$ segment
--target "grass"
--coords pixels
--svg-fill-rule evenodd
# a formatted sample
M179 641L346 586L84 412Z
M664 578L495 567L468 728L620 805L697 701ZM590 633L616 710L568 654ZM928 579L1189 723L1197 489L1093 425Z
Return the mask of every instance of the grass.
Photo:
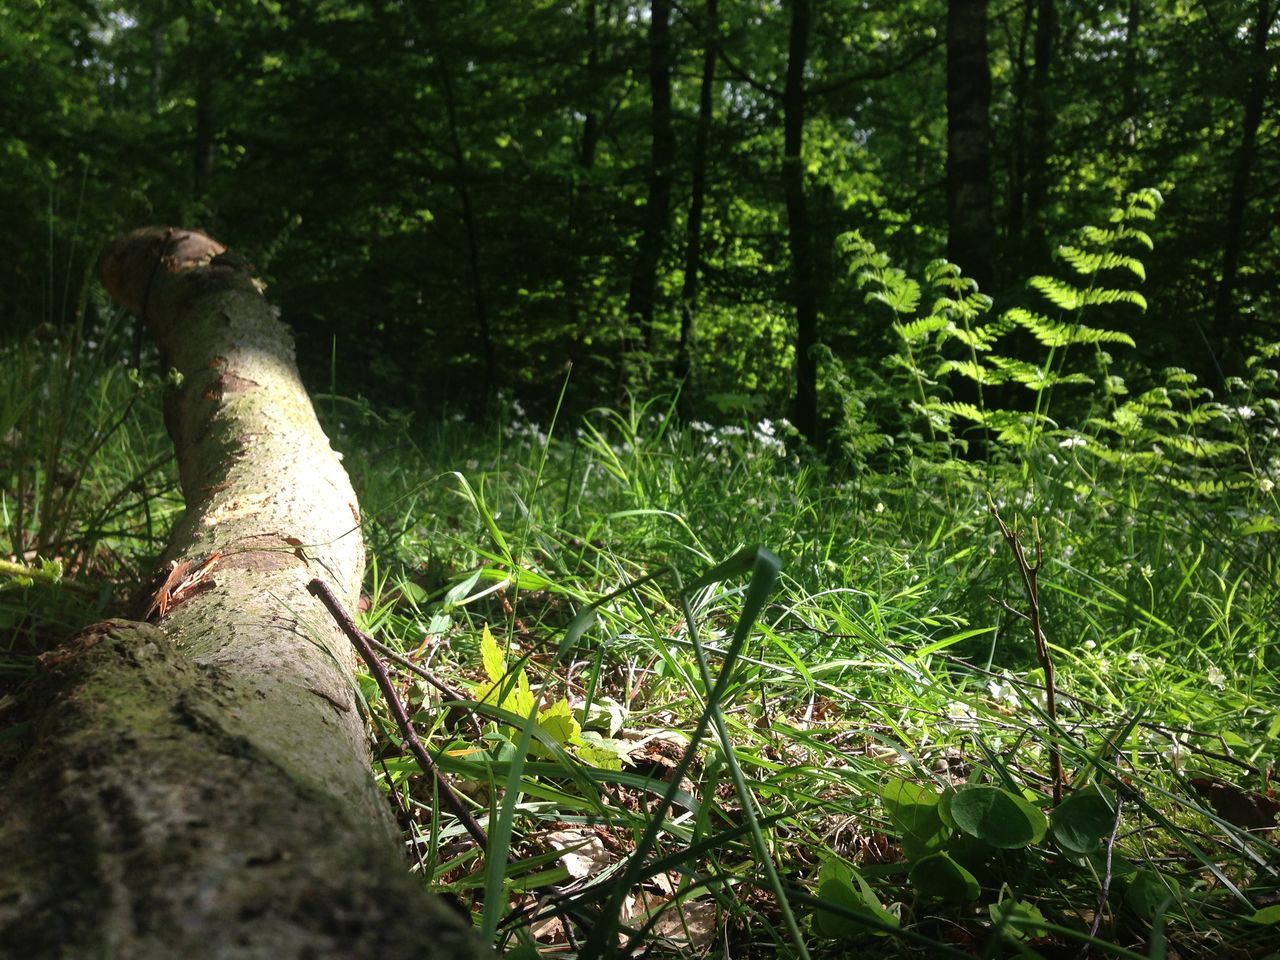
M1280 735L1277 636L1275 405L1259 393L1240 403L1255 414L1196 419L1210 402L1190 387L1178 423L1164 426L1166 454L1152 458L1150 435L1052 432L983 464L898 451L880 466L832 467L807 450L784 422L679 424L663 399L539 426L512 403L502 421L480 429L453 419L422 425L351 399L319 397L317 405L359 488L371 553L365 630L463 695L451 704L413 673L392 665L419 732L490 836L487 853L474 842L405 753L373 681L361 679L379 736L376 772L400 811L411 863L429 887L458 896L499 946L528 955L626 955L646 943L656 956L1065 956L1263 956L1273 948L1280 892L1274 831L1248 828L1276 807L1270 788ZM173 515L172 481L152 467L165 442L157 421L158 390L141 391L115 366L16 407L37 355L9 353L4 376L19 415L5 441L16 453L4 484L6 558L26 563L58 558L76 583L127 585L147 568ZM10 639L0 658L11 686L28 673L39 641L112 607L112 594L7 580L0 597ZM1050 719L1019 570L990 512L994 505L1032 555L1041 535L1040 612L1056 675L1057 721ZM80 471L57 511L34 511L57 469ZM1052 807L1051 751L1063 757L1066 803ZM1194 428L1229 449L1174 443ZM100 362L80 345L76 363Z
M677 427L662 403L599 412L549 437L520 417L487 433L448 423L401 433L380 468L360 478L378 560L367 624L387 643L461 685L483 686L479 640L485 626L521 661L543 705L566 698L585 729L616 743L639 782L586 765L571 747L531 759L514 724L490 721L472 735L442 727L442 712L422 702L419 717L444 753L467 757L452 768L477 791L476 810L509 830L512 857L496 926L505 946L595 955L641 939L670 954L840 952L997 954L1090 947L1098 955L1257 955L1275 929L1252 918L1277 896L1273 834L1250 830L1242 807L1271 809L1269 779L1276 760L1277 661L1272 619L1279 585L1267 535L1222 526L1223 515L1275 516L1264 484L1211 499L1048 443L1030 459L973 472L963 462L914 463L896 473L847 476L813 463L779 424ZM1117 813L1092 856L1071 855L1049 834L1009 851L955 829L934 848L915 849L885 790L905 780L934 792L991 783L1049 810L1049 745L1063 754L1068 796L1095 787ZM1043 534L1042 605L1059 695L1058 723L1050 723L1017 570L988 510L989 497L1028 538L1032 519ZM412 847L438 852L458 833L404 763L384 776L405 809ZM697 583L716 564L758 543L784 560L769 601L743 621L749 575ZM482 857L475 851L420 864L432 885L467 897L492 918L495 886L479 897ZM965 864L980 885L976 896L949 903L921 889L911 868L936 851ZM591 939L573 945L554 918L557 902L592 917ZM595 602L596 622L563 650L575 613ZM823 864L850 864L857 873L823 883ZM556 859L558 846L577 841L594 854ZM538 884L562 893L538 899Z

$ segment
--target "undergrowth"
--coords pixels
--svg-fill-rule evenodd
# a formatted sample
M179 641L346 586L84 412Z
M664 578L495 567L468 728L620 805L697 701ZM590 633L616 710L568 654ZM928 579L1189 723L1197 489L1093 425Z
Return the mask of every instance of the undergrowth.
M1275 610L1280 609L1276 346L1261 347L1243 380L1217 399L1181 370L1164 371L1132 395L1109 352L1132 342L1118 310L1141 308L1141 296L1115 276L1141 279L1142 223L1159 199L1142 193L1061 253L1068 279L1033 280L1045 307L1000 313L948 264L932 265L922 287L857 236L847 239L848 260L875 309L887 309L900 346L891 363L871 371L823 360L839 457L819 458L785 421L679 422L673 398L646 399L553 424L533 424L515 402L487 429L450 419L426 425L333 395L316 402L361 494L371 556L363 627L395 653L400 695L447 777L447 788L422 777L371 678L360 678L378 744L375 770L400 813L409 858L427 886L460 897L485 935L518 955L663 955L1266 956L1280 920L1273 775L1280 733ZM140 565L163 533L169 481L155 479L148 459L158 448L144 411L102 435L130 394L119 371L76 422L54 430L31 419L56 400L20 403L34 360L5 357L16 416L3 441L24 453L5 474L5 555L28 571L0 594L10 627L43 623L40 603L64 587L38 581L43 560L86 582ZM95 445L103 465L82 471L58 523L42 508L58 464ZM482 846L438 799L452 788L488 832ZM14 646L2 663L19 676L31 666ZM1021 337L1037 344L1038 361L1013 359Z

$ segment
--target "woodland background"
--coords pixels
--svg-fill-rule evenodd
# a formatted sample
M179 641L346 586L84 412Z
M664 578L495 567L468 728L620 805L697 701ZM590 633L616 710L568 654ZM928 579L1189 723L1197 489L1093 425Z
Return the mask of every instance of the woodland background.
M887 312L865 301L836 238L855 229L913 276L945 255L1004 309L1034 301L1027 278L1056 271L1055 247L1141 187L1164 195L1142 289L1147 311L1116 303L1104 323L1137 341L1116 360L1133 386L1164 365L1184 366L1211 387L1242 371L1249 344L1277 338L1277 142L1276 0L791 2L494 0L457 1L199 0L9 2L0 5L0 328L5 339L100 308L84 280L105 238L148 221L204 227L253 262L296 331L310 380L409 409L479 412L503 389L544 416L571 364L570 404L580 408L684 381L685 412L786 414L815 442L848 417L845 384L873 380L894 343Z
M464 904L489 942L563 956L577 924L582 956L706 954L808 958L810 947L869 956L1272 957L1280 920L1279 765L1280 415L1278 0L366 0L0 0L0 776L21 755L39 655L142 595L183 505L160 407L180 383L96 282L93 266L112 236L146 223L204 228L250 263L296 335L304 380L357 491L368 558L360 623L395 655L398 692L437 762L490 829L488 847L472 844L399 739L377 684L358 678L378 739L375 774L394 804L415 875ZM424 662L450 683L464 726L412 677Z

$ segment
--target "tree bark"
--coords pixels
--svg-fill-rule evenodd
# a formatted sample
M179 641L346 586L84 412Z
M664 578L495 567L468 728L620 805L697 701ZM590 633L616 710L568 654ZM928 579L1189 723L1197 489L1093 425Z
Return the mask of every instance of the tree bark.
M705 201L708 142L713 116L713 90L715 79L716 45L718 17L717 0L706 0L702 73L699 95L699 108L692 159L691 192L686 231L685 263L681 297L681 322L677 360L677 376L687 380L692 366L692 343L702 264L702 224ZM687 401L692 391L687 381L680 396Z
M1049 262L1048 231L1046 221L1046 209L1050 184L1049 159L1053 124L1051 88L1059 27L1055 0L1038 0L1033 44L1034 64L1030 79L1030 99L1028 140L1025 161L1025 179L1026 197L1023 215L1026 229L1021 272L1025 274L1042 268Z
M165 407L188 510L174 529L146 622L116 620L90 626L65 647L47 654L24 702L30 717L25 751L15 767L0 774L0 957L121 958L482 957L464 920L422 889L398 856L394 821L371 776L365 730L354 696L353 653L326 611L304 586L318 576L354 607L365 560L357 502L297 376L292 340L240 261L203 234L149 227L116 240L101 264L104 283L119 302L144 317L167 365L183 377Z
M804 79L811 26L809 0L791 0L791 18L789 36L789 53L782 101L784 125L784 153L782 173L788 220L788 231L792 265L792 295L797 317L794 418L797 429L810 441L816 441L818 429L817 394L817 365L813 349L817 343L817 308L810 218L805 190L802 152L805 117L805 94Z
M669 229L671 184L675 154L675 142L672 125L671 58L670 24L671 0L651 0L649 30L651 110L651 153L644 227L639 243L628 297L627 312L639 325L644 348L651 347L658 269Z
M1258 132L1265 112L1268 74L1267 38L1280 6L1272 6L1271 0L1258 0L1250 42L1248 77L1244 98L1242 128L1224 225L1222 268L1215 301L1215 323L1218 333L1226 347L1226 373L1243 374L1244 351L1240 339L1244 334L1240 321L1233 311L1235 289L1244 242L1245 220L1249 199L1252 170L1256 159Z
M207 58L201 57L197 69L196 112L195 137L193 149L195 186L197 195L202 197L208 192L214 169L216 148L215 137L215 87L211 64Z
M960 266L964 273L978 282L980 289L989 292L993 286L994 228L992 218L990 162L990 118L991 80L987 47L987 0L950 0L948 7L947 38L947 99L948 143L946 189L948 224L947 258Z

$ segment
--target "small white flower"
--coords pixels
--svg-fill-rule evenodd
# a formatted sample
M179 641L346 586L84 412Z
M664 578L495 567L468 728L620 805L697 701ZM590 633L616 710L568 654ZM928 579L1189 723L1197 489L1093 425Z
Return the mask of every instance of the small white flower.
M695 420L690 423L691 429L701 433L710 433L713 429L712 425L704 421Z
M474 459L468 459L465 464L466 470L473 472L477 470L479 466L478 460Z
M1084 640L1084 644L1085 649L1090 650L1095 649L1097 645L1095 640L1090 639Z
M1059 442L1059 448L1072 448L1085 446L1087 442L1083 437L1068 437Z
M1226 675L1220 668L1215 665L1208 669L1206 677L1209 683L1218 689L1225 689L1226 681Z
M882 514L885 512L886 508L883 502L877 502L874 509L877 514Z
M1251 407L1245 406L1236 407L1236 412L1239 417L1244 420L1247 420L1251 418L1255 415L1255 411Z
M1275 484L1269 477L1262 477L1259 482L1259 489L1264 493L1269 493L1275 488Z
M773 423L767 419L762 419L758 423L756 428L758 432L766 436L771 437L775 434L775 429Z

